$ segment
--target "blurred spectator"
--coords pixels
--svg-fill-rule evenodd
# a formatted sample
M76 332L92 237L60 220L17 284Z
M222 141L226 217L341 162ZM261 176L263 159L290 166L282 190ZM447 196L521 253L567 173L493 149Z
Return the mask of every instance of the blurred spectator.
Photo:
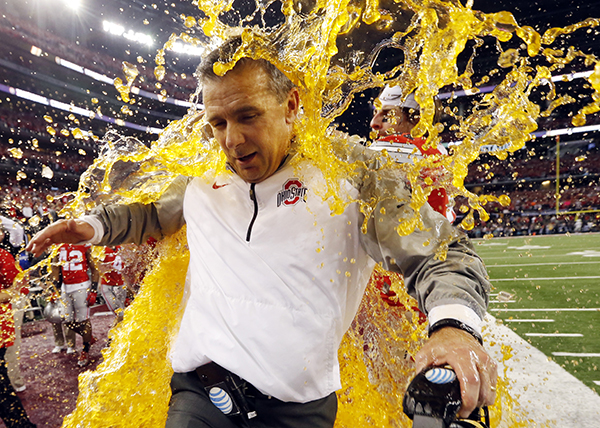
M15 338L15 331L13 313L12 307L10 301L12 296L4 291L12 288L18 272L15 265L15 261L11 254L0 248L0 418L8 428L24 428L35 427L28 418L26 412L9 379L5 357L6 352L8 348L13 346Z

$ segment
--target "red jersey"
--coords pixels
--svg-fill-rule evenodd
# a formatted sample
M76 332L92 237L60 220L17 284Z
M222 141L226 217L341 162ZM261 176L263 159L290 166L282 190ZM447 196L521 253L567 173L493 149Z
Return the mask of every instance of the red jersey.
M394 134L379 139L374 144L378 149L385 148L393 159L400 163L408 163L413 162L413 158L420 159L425 157L437 155L444 156L448 155L446 149L440 145L436 147L427 146L424 138L413 138L407 134ZM447 218L451 222L455 220L456 216L450 205L450 201L445 188L441 187L434 187L428 197L428 203L433 209ZM382 298L391 306L398 306L405 310L407 309L403 304L393 299L396 295L394 291L390 289L391 281L387 274L374 271L371 276L371 279L379 290ZM430 177L435 185L435 171L437 167L426 168L421 171L421 178ZM418 307L414 306L410 308L420 316L417 322L421 324L427 321L426 316L420 311Z
M89 266L86 254L89 246L83 245L63 244L59 250L59 261L61 264L63 280L63 284L77 284L86 282L91 280L88 271Z
M420 158L435 155L448 155L446 149L440 145L436 147L426 147L426 140L422 138L413 138L406 134L401 135L395 134L378 139L376 143L390 145L386 147L392 158L401 163L411 162L411 157ZM449 199L445 188L441 187L437 187L432 190L428 197L428 202L434 210L448 218L451 222L455 220L456 216L454 212L449 206ZM428 177L432 178L435 184L435 177L430 174L430 169L426 169L422 171L422 177Z
M101 283L112 286L120 286L124 284L122 273L123 265L123 261L119 253L121 249L120 245L115 247L105 247L104 252L104 256L102 260L101 277Z
M14 342L15 332L13 312L11 304L9 303L0 303L0 348L12 346ZM14 257L7 251L1 248L0 249L0 290L8 289L12 286L15 278L18 275L19 271L16 266Z

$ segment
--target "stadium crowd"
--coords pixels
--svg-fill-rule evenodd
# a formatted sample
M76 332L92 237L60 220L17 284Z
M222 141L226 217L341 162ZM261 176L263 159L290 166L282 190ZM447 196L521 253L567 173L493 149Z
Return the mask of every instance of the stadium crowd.
M536 189L521 189L505 191L482 192L496 196L509 195L511 205L503 206L495 202L488 203L484 208L490 215L490 221L478 221L474 228L468 232L471 237L477 238L490 234L494 236L511 236L568 233L600 232L600 184L591 183L586 186L566 186L560 191L559 212L563 214L556 216L556 190L550 186L542 186ZM43 216L50 212L58 212L67 201L68 197L63 195L67 190L27 184L13 180L1 186L4 198L0 208L2 215L25 224L35 215ZM74 155L62 156L60 162L50 154L45 155L34 151L26 150L22 152L31 167L48 165L55 170L69 171L78 174L84 171L91 162L85 157ZM0 162L18 162L10 156L6 147L0 147ZM459 197L455 203L457 208L466 203ZM460 223L461 215L455 223ZM570 210L575 214L567 214Z
M76 45L59 36L43 30L19 18L4 13L0 18L0 34L7 38L16 39L37 47L46 52L101 74L107 74L109 78L123 77L123 64L121 60L100 51L92 51L82 46ZM187 100L196 87L196 80L191 76L178 74L167 70L164 79L160 81L160 85L156 86L156 78L154 74L154 69L141 64L137 64L139 75L135 85L149 92L154 92L158 89L164 89L169 96L182 100Z
M0 147L0 164L7 166L12 166L16 167L22 163L26 165L30 168L34 168L40 171L45 165L54 172L62 172L80 175L91 164L92 159L86 156L83 156L72 153L61 153L59 157L55 152L27 149L21 149L14 154L10 152L11 148L4 145Z
M535 179L543 179L554 178L556 174L556 156L529 156L525 158L516 158L509 161L500 161L496 159L479 161L469 166L469 173L466 180L466 184L511 182L522 178ZM600 174L600 152L589 152L581 154L573 154L569 153L560 157L560 175L567 174L573 176L579 175Z
M467 232L472 238L479 238L487 235L498 236L513 236L567 233L583 233L600 231L600 153L592 142L591 149L581 147L560 155L559 185L557 190L556 183L556 167L557 159L555 153L547 150L546 155L536 155L532 152L526 157L514 156L503 162L489 155L482 155L478 161L470 165L465 184L468 188L476 193L496 196L507 195L510 199L509 206L502 206L496 202L489 203L484 207L490 216L490 220L476 222L475 227ZM456 202L457 207L467 204L459 198Z
M41 186L25 185L14 181L3 184L1 188L3 199L0 205L0 212L2 216L7 217L26 227L30 220L35 216L41 217L51 212L58 213L67 201L67 196L62 196L65 191L60 189Z
M600 185L591 183L586 186L565 186L559 193L558 216L556 204L556 189L543 185L541 189L525 189L506 191L495 191L490 193L497 197L504 195L510 196L511 203L505 207L496 202L489 203L484 207L490 216L490 220L477 222L472 230L466 231L471 238L480 238L484 236L513 236L597 232L600 231ZM458 199L457 206L461 206L461 199ZM458 216L457 223L463 218Z
M517 213L504 213L497 215L492 215L489 221L476 224L475 227L467 232L471 238L482 238L486 236L501 237L554 234L580 233L595 232L600 232L600 213L589 213L566 215L545 214L528 216Z

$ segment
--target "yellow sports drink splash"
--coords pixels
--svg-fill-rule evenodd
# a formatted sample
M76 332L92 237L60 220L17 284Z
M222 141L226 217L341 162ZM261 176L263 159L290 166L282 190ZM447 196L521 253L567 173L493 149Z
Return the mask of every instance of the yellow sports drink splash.
M185 33L172 35L165 49L179 39L210 51L232 35L242 35L242 44L229 62L215 65L216 74L225 74L241 57L264 58L279 67L299 88L303 110L295 129L296 152L320 169L326 179L318 194L329 203L333 215L340 212L349 204L358 203L367 220L379 201L352 200L340 190L343 182L366 166L358 162L347 162L339 153L350 138L337 130L334 122L348 107L353 97L368 89L398 84L406 94L413 92L421 110L420 121L412 132L413 137L427 137L427 145L438 146L443 125L434 123L434 98L443 88L477 93L471 58L461 70L458 59L468 45L477 47L490 38L498 47L497 67L488 72L503 77L491 92L474 99L473 106L462 115L448 107L445 112L456 121L451 130L461 142L445 157L430 157L407 164L395 164L384 151L381 155L381 169L401 169L411 186L414 197L411 206L416 214L434 188L423 180L421 170L428 167L441 171L435 186L444 187L450 197L466 197L464 229L472 229L477 217L486 221L485 204L492 201L508 206L509 198L473 194L463 187L468 165L476 159L484 145L501 159L524 146L537 126L536 120L571 99L557 90L550 76L577 59L594 69L588 80L593 93L589 101L574 114L573 124L585 124L586 116L600 110L600 65L596 58L574 49L555 48L552 43L565 35L599 24L595 18L569 27L552 29L541 35L531 28L519 26L509 12L487 14L472 10L472 1L401 0L393 1L305 0L276 3L256 1L256 10L245 15L230 14L234 1L197 0L198 16L183 16L186 27L204 33L202 38ZM169 381L172 373L168 359L169 345L177 332L188 259L184 231L163 241L152 269L133 305L126 310L124 321L110 333L113 341L96 371L82 374L76 410L64 420L64 427L164 427L170 394ZM416 315L388 306L371 284L358 314L339 351L344 385L339 394L338 427L409 427L401 405L403 392L413 373L411 359L424 339L424 327L413 320ZM151 202L158 199L169 183L180 174L208 179L227 173L225 157L216 142L207 136L201 107L195 107L182 119L171 123L149 149L134 139L112 134L105 136L103 152L86 173L66 212L75 217L102 203ZM499 382L497 403L491 410L493 426L528 427L526 418L520 417L503 377ZM129 91L138 73L132 64L124 64L125 80L115 82L123 100L132 100ZM386 71L375 71L376 60L385 50L396 50L398 61ZM397 232L406 235L423 226L417 214L398 223ZM415 305L403 291L401 279L394 277L392 286L407 309ZM159 81L165 78L164 48L157 53L155 75ZM280 17L275 23L268 23L267 10L276 7ZM532 92L543 93L546 110L532 100ZM504 43L520 39L522 48L503 48ZM201 88L191 99L197 104Z

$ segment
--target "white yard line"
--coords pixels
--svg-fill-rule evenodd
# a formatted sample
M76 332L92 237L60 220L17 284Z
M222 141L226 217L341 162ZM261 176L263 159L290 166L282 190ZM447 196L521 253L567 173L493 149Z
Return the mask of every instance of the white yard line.
M592 382L598 385L600 385L600 381L594 381Z
M560 352L552 352L552 355L556 356L569 357L593 357L597 358L600 357L600 353L580 353Z
M490 279L491 282L514 281L530 281L553 280L562 280L585 279L600 279L600 276L574 276L570 277L545 277L531 278L527 277L519 278L510 278L494 279Z
M505 319L507 320L502 320L504 323L509 322L528 322L532 323L543 322L555 322L555 320L551 319Z
M499 241L520 240L518 239L524 240L531 241L539 239L545 239L549 240L558 239L563 237L567 237L567 234L543 234L541 235L529 235L511 236L507 236L487 238L473 238L472 241L477 242L492 242ZM570 233L568 236L591 236L600 235L600 232L583 232L579 233Z
M577 333L525 333L526 336L531 337L583 337L583 334Z
M93 316L104 316L113 315L115 314L111 311L107 312L98 312L93 314Z
M488 311L511 312L542 312L546 311L551 312L569 312L576 311L591 312L600 311L600 308L489 308Z
M531 258L535 260L542 258L542 253L545 260L549 260L558 259L554 264L560 264L564 261L565 257L574 258L578 258L582 256L568 255L563 252L560 252L556 254L552 254L544 253L539 250L534 251L539 252L534 255L527 252L530 250L526 250L526 255L520 258L520 259L524 261ZM488 260L494 260L499 259L506 260L508 256L504 255L493 256L481 254L482 252L477 252L485 261L487 267Z
M571 262L566 262L544 263L538 263L518 264L514 264L492 265L486 265L487 268L498 267L510 267L533 266L542 266L546 265L559 266L586 264L600 264L600 259L599 261Z
M526 420L531 420L525 425L529 428L551 427L556 428L598 428L600 419L600 396L537 349L533 347L509 328L496 322L495 318L489 315L486 318L483 332L486 347L499 364L498 373L505 373L510 386L510 395L519 407L516 414L522 414ZM502 346L507 346L513 356L508 360L503 362ZM497 426L502 427L510 425L505 421L501 421Z

